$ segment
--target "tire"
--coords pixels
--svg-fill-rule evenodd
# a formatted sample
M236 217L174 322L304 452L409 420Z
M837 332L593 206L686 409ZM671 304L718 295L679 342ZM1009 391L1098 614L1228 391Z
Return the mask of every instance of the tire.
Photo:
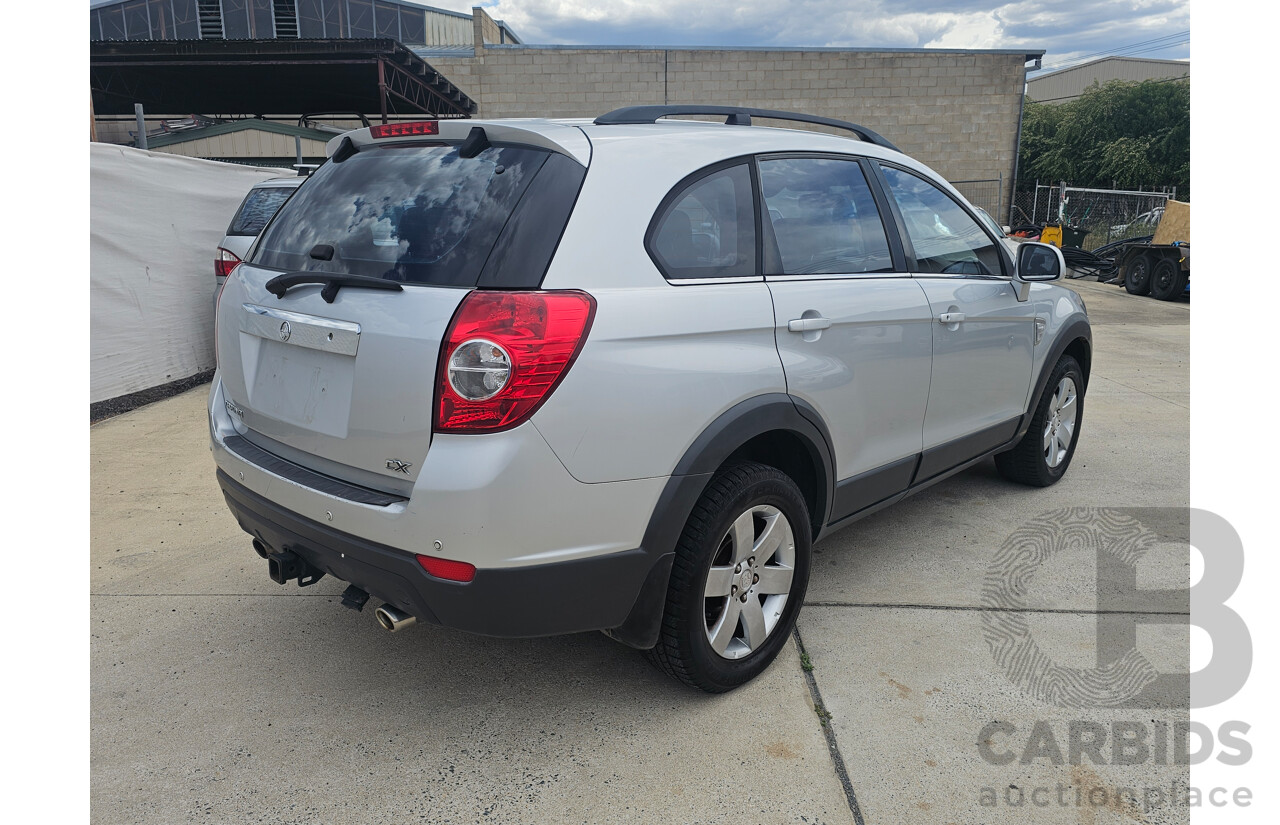
M1185 275L1178 262L1170 258L1165 258L1156 263L1151 275L1151 293L1152 297L1165 301L1177 300L1185 289Z
M1082 371L1077 361L1072 356L1063 356L1056 365L1038 403L1027 433L1013 449L995 456L998 471L1007 479L1026 485L1044 487L1054 484L1064 475L1073 457L1083 420L1084 385Z
M1152 257L1147 254L1141 254L1132 259L1126 267L1124 281L1125 288L1131 295L1146 295L1150 291L1153 262Z
M794 480L774 467L757 463L740 463L720 471L708 485L693 510L677 545L658 643L648 654L653 665L688 685L712 693L723 693L746 683L764 671L788 642L805 594L810 565L812 537L807 505Z

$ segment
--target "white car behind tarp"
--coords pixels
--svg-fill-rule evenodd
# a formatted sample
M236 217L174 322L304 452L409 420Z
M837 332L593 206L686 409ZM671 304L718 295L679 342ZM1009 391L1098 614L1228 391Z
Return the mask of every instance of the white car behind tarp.
M249 188L258 182L281 174L281 170L214 162L99 143L91 143L91 264L91 404L190 377L214 366L213 331L209 313L211 255Z

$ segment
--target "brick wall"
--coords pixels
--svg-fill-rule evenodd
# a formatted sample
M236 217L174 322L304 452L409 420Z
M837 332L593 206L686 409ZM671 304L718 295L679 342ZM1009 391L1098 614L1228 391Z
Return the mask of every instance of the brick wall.
M708 103L782 109L853 121L871 128L951 180L994 179L1004 174L1006 205L1013 179L1019 112L1025 75L1023 55L985 52L898 52L527 48L487 46L473 58L434 58L429 62L478 103L480 117L591 117L624 105L656 103Z
M473 43L479 53L485 44L498 44L502 42L502 33L500 28L494 20L481 7L472 7L473 32Z

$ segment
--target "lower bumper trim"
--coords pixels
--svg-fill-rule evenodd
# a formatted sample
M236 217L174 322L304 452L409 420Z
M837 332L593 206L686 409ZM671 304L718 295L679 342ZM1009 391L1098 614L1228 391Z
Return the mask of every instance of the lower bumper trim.
M544 636L616 628L625 621L655 560L642 548L579 560L513 568L480 568L470 583L449 582L429 576L412 553L361 539L300 516L251 491L220 470L216 475L230 509L243 529L274 553L290 551L311 565L429 623L491 636L516 638Z

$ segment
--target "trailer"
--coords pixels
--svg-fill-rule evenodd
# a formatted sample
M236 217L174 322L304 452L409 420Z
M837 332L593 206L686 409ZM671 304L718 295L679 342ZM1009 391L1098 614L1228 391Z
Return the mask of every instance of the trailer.
M1153 237L1149 242L1138 242L1127 244L1120 250L1116 257L1121 283L1130 294L1151 296L1160 300L1171 301L1190 295L1190 267L1189 204L1170 200Z
M1171 301L1190 294L1190 244L1176 242L1172 244L1139 243L1126 245L1120 254L1118 260L1124 288L1130 293L1136 295L1149 295L1160 300Z

